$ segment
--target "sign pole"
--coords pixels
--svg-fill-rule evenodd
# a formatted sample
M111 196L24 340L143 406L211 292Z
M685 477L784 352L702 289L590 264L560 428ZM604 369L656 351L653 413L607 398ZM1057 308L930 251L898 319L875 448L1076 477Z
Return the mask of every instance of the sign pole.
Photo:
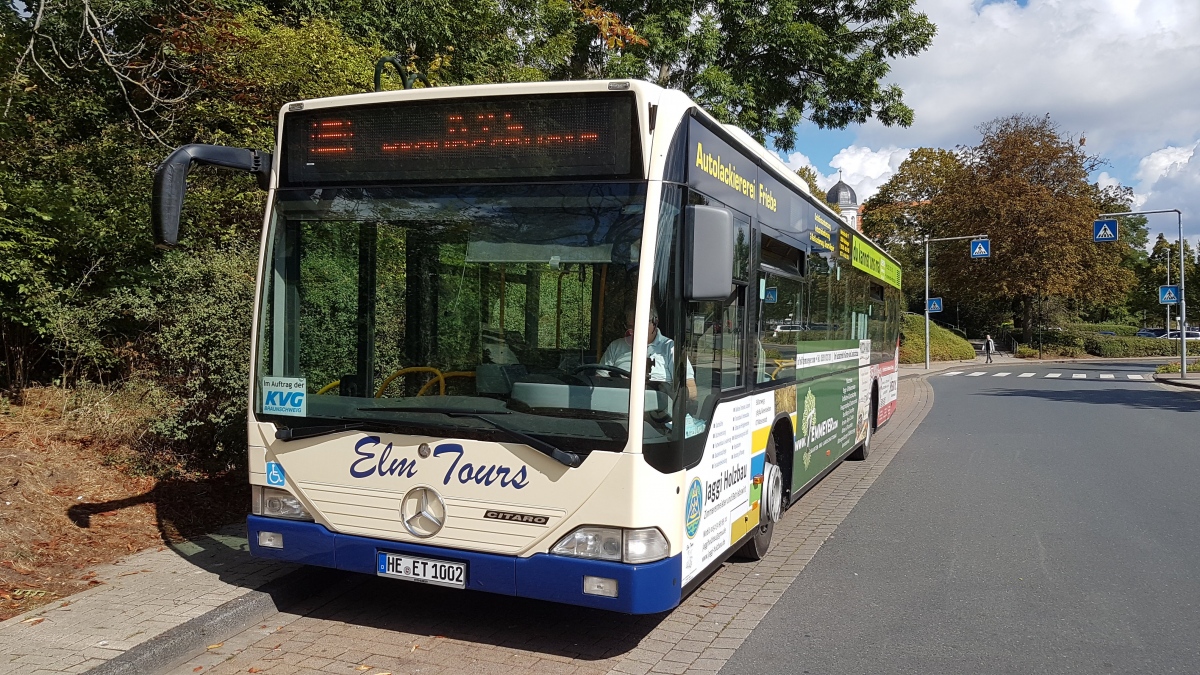
M1100 218L1111 217L1158 214L1163 213L1176 213L1179 232L1180 253L1179 257L1181 266L1179 286L1180 290L1178 302L1180 308L1178 317L1180 324L1180 350L1181 378L1187 379L1186 358L1187 351L1186 336L1186 310L1184 296L1185 273L1184 268L1185 262L1184 247L1185 241L1183 237L1182 222L1182 212L1178 209L1163 209L1146 211L1100 214ZM1167 324L1166 328L1169 336L1170 328L1170 323L1169 319L1170 311L1168 304L1167 309ZM1167 265L1168 283L1169 284L1170 260L1168 255Z
M930 337L929 322L930 318L929 305L929 247L930 239L927 233L925 237L925 323L924 327L925 339L925 370L930 370Z
M1181 378L1187 379L1187 329L1185 295L1185 257L1184 253L1185 245L1185 240L1183 236L1181 211L1176 211L1179 231L1180 250L1179 297L1179 312L1181 355Z

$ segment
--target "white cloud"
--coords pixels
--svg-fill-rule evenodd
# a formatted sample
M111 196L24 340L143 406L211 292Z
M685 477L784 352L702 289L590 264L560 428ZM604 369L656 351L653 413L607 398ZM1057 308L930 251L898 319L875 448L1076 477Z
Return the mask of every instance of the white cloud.
M1196 152L1200 141L1186 146L1170 146L1162 148L1143 157L1138 166L1137 175L1139 182L1135 189L1139 209L1151 210L1168 209L1178 209L1182 211L1185 234L1190 240L1200 233L1200 222L1196 221L1200 213L1200 153ZM1150 223L1152 232L1165 231L1169 239L1177 229L1177 221L1168 216L1160 216Z
M854 189L861 204L875 194L881 185L889 179L911 152L911 149L891 146L876 150L864 146L852 145L837 153L829 163L832 167L841 171L841 179ZM826 174L817 169L808 156L799 152L788 154L784 161L789 168L797 170L805 166L811 167L816 171L818 184L824 191L829 189L840 179L837 171Z
M1112 157L1141 157L1166 146L1187 144L1196 139L1200 123L1200 3L1193 0L1030 0L1025 8L1012 1L982 5L976 0L918 0L918 10L926 12L939 28L932 47L916 57L897 60L887 81L900 85L917 118L911 129L887 128L873 121L862 128L856 142L876 147L889 145L949 147L973 143L978 137L975 126L995 118L1021 112L1039 115L1049 112L1068 134L1087 134L1088 150Z
M842 180L855 189L860 205L876 193L881 185L891 177L913 150L891 146L876 151L864 146L852 145L838 153L830 162L830 166L842 171ZM831 186L837 179L837 174L832 174L826 178Z

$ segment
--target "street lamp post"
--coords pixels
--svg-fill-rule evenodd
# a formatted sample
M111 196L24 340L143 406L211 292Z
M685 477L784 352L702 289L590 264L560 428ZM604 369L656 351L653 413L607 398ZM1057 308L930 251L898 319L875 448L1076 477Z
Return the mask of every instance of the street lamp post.
M1177 214L1177 221L1179 236L1179 258L1180 262L1179 283L1179 296L1178 303L1179 307L1178 320L1180 324L1180 352L1181 378L1187 379L1187 331L1185 289L1185 267L1184 242L1182 224L1182 215L1180 209L1157 210L1101 214L1101 217L1111 217L1173 213ZM1166 328L1168 336L1170 331L1169 318L1169 304L1168 307L1168 322ZM1170 262L1169 257L1167 262L1168 278L1167 284L1169 285L1169 268Z
M925 324L924 328L925 334L925 369L929 371L930 365L930 332L929 325L930 321L929 302L929 243L959 240L976 239L988 239L987 235L964 236L939 238L930 238L927 234L924 238L925 256Z

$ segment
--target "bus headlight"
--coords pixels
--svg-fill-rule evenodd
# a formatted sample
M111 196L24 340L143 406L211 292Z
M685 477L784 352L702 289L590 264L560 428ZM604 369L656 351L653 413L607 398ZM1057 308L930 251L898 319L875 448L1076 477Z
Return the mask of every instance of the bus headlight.
M656 528L627 529L610 527L584 526L573 531L552 547L550 553L557 555L622 562L633 564L653 562L665 558L669 555L669 545L664 535Z
M263 486L252 486L252 514L262 516L298 520L313 520L312 516L304 507L300 500L287 491Z

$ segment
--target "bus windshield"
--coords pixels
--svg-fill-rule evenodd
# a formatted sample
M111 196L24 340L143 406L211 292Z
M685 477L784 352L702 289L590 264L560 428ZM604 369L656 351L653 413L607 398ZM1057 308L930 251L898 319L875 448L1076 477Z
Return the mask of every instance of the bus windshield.
M261 418L289 428L347 419L384 423L417 433L508 441L497 425L552 442L573 452L622 449L628 434L630 381L627 370L601 361L608 345L627 334L627 311L633 306L645 201L645 184L630 183L550 184L305 189L277 191L271 219L260 318L255 411ZM648 390L646 406L671 410L665 393Z

